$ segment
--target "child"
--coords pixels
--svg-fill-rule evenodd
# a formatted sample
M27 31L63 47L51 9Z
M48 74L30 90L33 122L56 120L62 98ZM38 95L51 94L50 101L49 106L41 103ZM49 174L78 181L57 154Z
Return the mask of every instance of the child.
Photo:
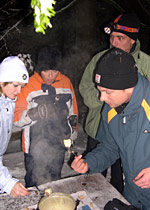
M2 160L3 162L3 154L4 154L6 150L11 136L13 124L14 115L15 103L17 96L21 91L21 88L27 83L28 83L29 76L25 66L23 62L16 56L10 56L6 58L0 63L0 190L9 194L13 197L29 195L28 191L17 179L13 178L7 168L3 165Z

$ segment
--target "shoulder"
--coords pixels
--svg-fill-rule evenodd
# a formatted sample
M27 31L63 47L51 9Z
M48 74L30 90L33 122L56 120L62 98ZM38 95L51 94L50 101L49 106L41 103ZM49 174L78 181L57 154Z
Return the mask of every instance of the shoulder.
M103 54L107 51L108 51L108 49L100 52L99 52L92 57L92 58L88 64L86 68L85 75L86 73L86 72L90 72L90 75L92 71L92 75L94 70L94 69L97 62Z
M66 82L71 83L71 81L69 77L61 73L58 74L60 75L58 75L60 79L61 80Z
M94 55L91 61L96 61L97 62L102 55L110 49L105 50L101 51Z
M140 58L143 59L148 60L150 63L150 56L142 51L140 51Z

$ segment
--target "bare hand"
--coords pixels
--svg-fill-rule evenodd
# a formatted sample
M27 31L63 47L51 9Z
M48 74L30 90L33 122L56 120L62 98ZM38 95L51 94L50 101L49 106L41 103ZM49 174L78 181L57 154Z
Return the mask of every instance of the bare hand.
M71 165L71 166L74 170L75 171L79 173L86 173L87 172L89 168L87 163L86 163L82 157L82 155L78 155L80 156L76 156Z
M10 194L12 197L25 196L30 194L28 190L19 182L17 182L12 189L10 193Z
M146 188L150 188L150 167L143 169L133 180L134 183L139 187L143 189Z

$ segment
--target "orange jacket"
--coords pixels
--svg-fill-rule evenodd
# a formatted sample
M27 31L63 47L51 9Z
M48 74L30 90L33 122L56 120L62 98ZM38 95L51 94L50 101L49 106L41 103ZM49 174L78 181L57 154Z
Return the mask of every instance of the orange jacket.
M27 113L29 109L33 108L38 105L34 103L34 98L41 95L48 95L48 92L43 92L41 85L45 83L44 82L38 73L35 72L33 76L31 76L27 85L23 88L22 89L21 93L17 96L17 99L15 109L15 113L14 122L15 126L22 128L23 128L22 141L22 148L25 153L28 153L30 144L30 126L31 126L37 122L31 120ZM73 87L71 82L69 78L59 72L57 77L55 81L51 86L53 86L54 87L56 91L56 95L63 94L71 94L72 101L68 103L69 102L66 103L68 107L69 111L69 116L76 115L76 116L78 120L78 111L76 99ZM72 130L72 133L70 137L72 140L76 139L77 135L77 126L76 124L76 129Z

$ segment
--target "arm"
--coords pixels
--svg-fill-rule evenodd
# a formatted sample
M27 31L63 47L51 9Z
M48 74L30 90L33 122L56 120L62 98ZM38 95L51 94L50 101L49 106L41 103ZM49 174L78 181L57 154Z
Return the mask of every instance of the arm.
M95 67L96 64L98 60L102 55L105 52L101 52L94 56L90 62L87 66L84 72L81 80L79 86L79 90L82 97L83 97L84 103L88 108L93 109L98 107L101 106L102 102L98 99L98 91L93 81L93 74Z
M142 51L140 49L140 43L138 39L136 42L136 46L135 50L130 54L133 56L138 68L138 71L143 75L149 80L150 80L150 56Z
M99 128L97 134L96 139L101 142L99 143L95 149L90 152L84 157L85 161L86 163L87 161L90 171L90 173L97 172L101 172L103 171L114 163L115 163L116 160L120 158L119 149L119 148L110 131L107 121L107 115L108 111L104 105L104 108L102 112L102 117Z
M28 111L28 104L26 99L28 95L28 92L26 86L23 89L22 87L22 92L17 96L17 100L15 104L14 118L14 122L15 126L19 127L20 128L24 128L26 126L31 125L32 121L30 117L29 117L27 113Z
M29 195L29 193L27 189L19 182L18 181L17 179L13 178L7 168L8 167L3 166L2 161L2 155L0 158L0 189L4 192L8 193L9 194L13 197Z
M140 68L138 65L138 70L142 75L146 76L147 79L150 80L150 56L147 54L141 51L140 52Z
M71 107L70 106L69 122L72 128L72 130L71 139L74 140L77 138L78 128L78 110L76 98L73 86L70 80L70 88L72 92L73 95L73 99Z
M80 173L86 173L89 169L90 171L90 173L95 173L104 171L104 170L110 166L120 157L119 154L119 149L113 138L110 133L106 122L103 119L100 124L100 127L98 131L97 138L101 143L97 145L97 147L86 155L83 160L82 155L77 156L72 163L71 167L76 171Z

